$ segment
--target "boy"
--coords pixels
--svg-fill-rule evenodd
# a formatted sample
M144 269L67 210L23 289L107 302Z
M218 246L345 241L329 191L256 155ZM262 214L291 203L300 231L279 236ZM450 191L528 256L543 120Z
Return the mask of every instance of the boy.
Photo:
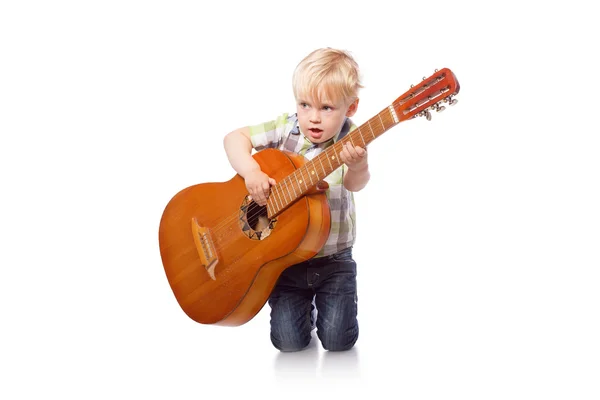
M298 351L307 347L311 339L312 323L316 322L317 336L326 350L335 351L347 350L353 347L358 337L356 278L356 264L351 251L355 238L355 222L353 192L363 189L370 179L366 149L347 143L340 155L344 164L325 179L330 186L326 193L331 213L331 230L326 243L319 253L311 259L292 266L283 271L268 301L271 308L271 341L279 351ZM224 145L229 162L237 173L244 178L250 197L261 206L266 204L270 189L276 182L262 171L251 155L252 149L260 150L269 147L300 153L310 160L356 127L349 118L356 113L359 101L358 92L361 87L358 64L346 51L329 48L314 50L298 64L293 75L293 90L297 106L296 115L284 114L274 121L238 129L226 135ZM316 321L314 310L316 305Z

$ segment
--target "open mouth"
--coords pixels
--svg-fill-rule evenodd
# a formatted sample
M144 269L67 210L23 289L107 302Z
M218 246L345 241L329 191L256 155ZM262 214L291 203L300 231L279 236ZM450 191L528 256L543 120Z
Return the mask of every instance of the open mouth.
M311 138L315 140L319 140L322 138L323 134L323 130L322 130L318 128L310 128L309 130Z

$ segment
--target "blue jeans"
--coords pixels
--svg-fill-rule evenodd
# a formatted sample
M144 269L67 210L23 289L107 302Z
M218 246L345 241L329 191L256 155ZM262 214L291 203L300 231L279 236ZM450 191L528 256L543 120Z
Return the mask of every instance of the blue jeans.
M358 338L356 264L352 257L352 250L349 248L329 256L314 258L292 266L283 271L268 300L271 310L271 340L274 346L281 351L298 351L308 346L311 339L313 309L316 305L316 319L317 335L324 349L332 351L348 350L353 347Z

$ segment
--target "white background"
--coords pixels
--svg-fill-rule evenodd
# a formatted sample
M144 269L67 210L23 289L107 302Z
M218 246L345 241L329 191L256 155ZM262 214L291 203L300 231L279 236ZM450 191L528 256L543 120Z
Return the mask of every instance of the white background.
M265 398L362 398L368 396L415 399L596 399L600 397L600 220L598 111L597 15L582 1L560 2L364 1L238 2L150 1L12 1L0 5L1 295L1 398L155 398L184 399L256 397ZM365 85L355 123L364 122L437 68L452 68L462 86L458 104L429 121L421 119L403 122L369 146L372 182L356 196L359 232L354 254L358 263L360 339L353 351L327 355L318 344L300 354L280 355L269 343L268 307L246 325L234 328L200 325L189 319L177 305L163 271L158 248L158 225L164 206L177 191L195 183L229 180L233 175L221 144L225 133L295 110L290 81L293 68L308 52L325 45L350 50L360 64Z

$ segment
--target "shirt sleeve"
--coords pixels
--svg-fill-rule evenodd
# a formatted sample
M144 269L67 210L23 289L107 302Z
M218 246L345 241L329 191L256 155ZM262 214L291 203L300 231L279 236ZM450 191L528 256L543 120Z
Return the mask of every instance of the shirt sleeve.
M267 148L278 148L282 143L288 119L288 114L284 113L274 120L262 123L257 125L249 126L252 145L257 151Z

